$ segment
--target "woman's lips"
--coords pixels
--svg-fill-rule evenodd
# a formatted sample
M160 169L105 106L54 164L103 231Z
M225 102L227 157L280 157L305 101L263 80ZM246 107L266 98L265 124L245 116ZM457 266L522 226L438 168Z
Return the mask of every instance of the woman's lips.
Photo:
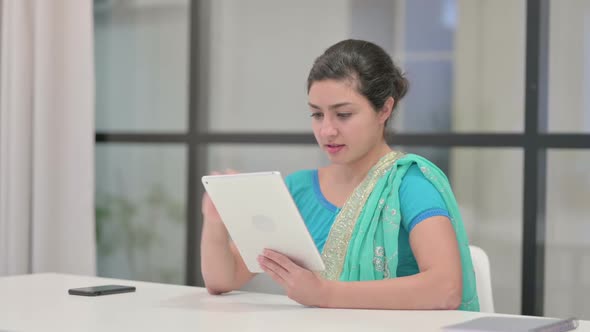
M331 154L334 154L342 150L345 146L346 145L340 144L326 144L325 146L327 151Z

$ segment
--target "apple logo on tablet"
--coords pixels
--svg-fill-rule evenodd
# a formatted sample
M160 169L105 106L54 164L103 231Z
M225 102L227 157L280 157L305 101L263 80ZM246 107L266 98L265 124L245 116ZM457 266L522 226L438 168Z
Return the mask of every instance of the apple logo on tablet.
M262 215L255 215L252 219L252 223L257 230L265 232L274 232L276 227L274 221L270 218L266 216Z

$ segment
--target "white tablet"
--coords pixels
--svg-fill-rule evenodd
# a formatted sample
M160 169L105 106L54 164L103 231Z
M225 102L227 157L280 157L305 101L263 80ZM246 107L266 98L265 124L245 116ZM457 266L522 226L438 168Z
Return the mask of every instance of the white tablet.
M245 173L225 175L214 175L201 177L203 184L218 211L246 265L251 272L256 273L263 272L256 259L266 247L286 255L299 265L313 271L319 271L324 270L325 266L310 234L279 172L261 172L259 173Z

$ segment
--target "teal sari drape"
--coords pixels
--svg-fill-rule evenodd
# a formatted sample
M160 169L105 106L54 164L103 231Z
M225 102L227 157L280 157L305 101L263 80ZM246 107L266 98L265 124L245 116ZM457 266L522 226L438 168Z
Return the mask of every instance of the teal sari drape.
M456 236L461 257L463 289L460 310L479 311L479 301L477 296L475 276L471 259L468 240L457 204L446 176L439 168L425 158L412 154L405 155L398 152L392 152L381 158L369 172L365 180L356 188L351 197L342 208L331 229L322 254L326 269L323 273L325 279L347 281L365 281L395 278L398 264L398 238L401 225L399 190L402 179L410 166L416 163L424 175L440 193L446 205Z

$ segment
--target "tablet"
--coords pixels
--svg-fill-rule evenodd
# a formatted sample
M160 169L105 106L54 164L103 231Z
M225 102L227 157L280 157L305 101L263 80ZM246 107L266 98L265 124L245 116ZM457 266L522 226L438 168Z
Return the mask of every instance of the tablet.
M279 252L287 256L300 266L312 271L322 271L325 267L320 254L279 172L260 172L258 173L245 173L222 175L213 175L201 177L203 184L227 228L230 235L250 272L257 273L263 272L256 258L267 248Z

